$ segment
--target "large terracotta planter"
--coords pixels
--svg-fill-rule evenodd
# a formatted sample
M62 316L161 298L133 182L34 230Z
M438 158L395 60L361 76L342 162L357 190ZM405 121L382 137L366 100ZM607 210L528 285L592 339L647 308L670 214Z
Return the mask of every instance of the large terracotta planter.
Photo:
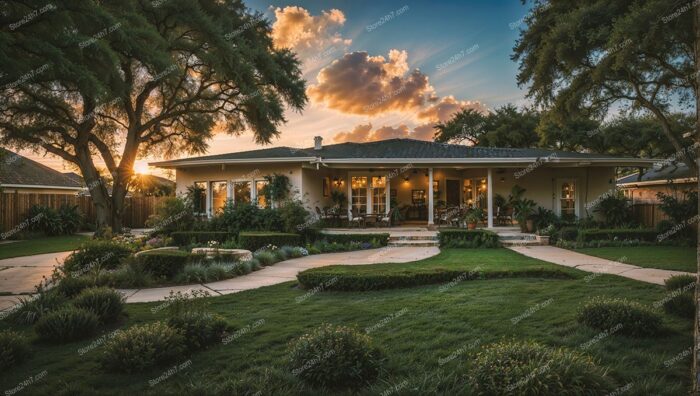
M534 221L530 219L529 219L527 220L526 221L526 226L527 232L528 232L532 233L534 230Z
M477 223L468 223L467 226L469 230L473 230L476 229L477 225Z

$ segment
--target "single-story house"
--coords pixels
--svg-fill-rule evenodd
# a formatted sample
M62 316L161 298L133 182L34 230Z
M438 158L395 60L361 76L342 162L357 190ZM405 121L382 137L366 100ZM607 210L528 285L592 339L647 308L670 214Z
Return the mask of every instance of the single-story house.
M155 162L151 166L176 170L177 194L185 193L190 185L199 187L204 197L201 210L211 214L221 209L227 200L264 203L264 198L257 194L265 184L264 175L283 174L289 177L294 193L311 209L332 206L331 190L341 190L346 196L347 216L352 218L353 212L363 214L388 213L392 205L409 206L409 219L432 225L435 221L434 209L440 202L448 206L471 205L485 209L490 227L494 224L494 193L507 197L513 186L518 185L526 189L525 197L534 200L538 205L564 215L583 217L591 215L590 204L615 188L616 167L650 167L653 160L593 154L534 149L472 147L408 139L394 139L364 143L347 143L323 145L321 137L316 137L314 146L304 149L281 147Z
M0 148L0 187L4 193L66 194L74 195L83 190L84 188L81 182L72 177L52 169L37 162L3 148Z
M683 163L671 163L660 166L656 166L646 172L640 174L639 172L620 178L616 181L618 186L633 203L658 203L657 193L661 192L670 195L687 191L697 191L697 175Z

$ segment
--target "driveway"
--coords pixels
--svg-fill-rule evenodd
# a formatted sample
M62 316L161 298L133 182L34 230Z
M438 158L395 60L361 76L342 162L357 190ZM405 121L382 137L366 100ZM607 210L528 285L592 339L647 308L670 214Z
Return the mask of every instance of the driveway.
M160 301L169 295L170 291L176 291L204 290L209 292L212 296L224 295L295 280L298 273L307 269L339 264L346 265L357 265L387 263L402 263L420 260L436 255L441 251L436 247L387 247L383 248L348 252L313 255L284 261L243 276L217 282L169 287L134 290L121 290L127 297L127 303L134 303Z
M72 251L60 252L12 258L0 260L0 293L24 294L33 292L35 287L43 278L51 275L54 266L61 264Z

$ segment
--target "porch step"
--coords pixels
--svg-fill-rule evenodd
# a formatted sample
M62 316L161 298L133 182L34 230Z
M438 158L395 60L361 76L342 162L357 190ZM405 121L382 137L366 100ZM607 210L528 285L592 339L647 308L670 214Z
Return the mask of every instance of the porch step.
M439 240L428 240L424 239L416 240L406 239L408 240L397 240L388 242L388 246L395 247L439 247Z
M499 232L499 239L502 245L507 246L541 246L545 244L538 240L536 235L532 234L528 234L517 232Z
M390 235L389 242L408 241L418 241L422 240L427 241L437 241L438 239L437 235Z

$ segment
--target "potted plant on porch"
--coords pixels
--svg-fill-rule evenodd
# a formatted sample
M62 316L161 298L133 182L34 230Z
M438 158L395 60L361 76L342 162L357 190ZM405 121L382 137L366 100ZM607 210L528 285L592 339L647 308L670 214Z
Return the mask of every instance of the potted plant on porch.
M537 206L536 202L530 199L525 199L521 198L512 202L513 212L514 210L514 216L518 222L521 232L532 232L534 229L534 220L532 219L532 215L536 206Z
M483 211L478 208L469 208L465 214L464 219L467 225L468 229L475 229L479 221L483 220Z

